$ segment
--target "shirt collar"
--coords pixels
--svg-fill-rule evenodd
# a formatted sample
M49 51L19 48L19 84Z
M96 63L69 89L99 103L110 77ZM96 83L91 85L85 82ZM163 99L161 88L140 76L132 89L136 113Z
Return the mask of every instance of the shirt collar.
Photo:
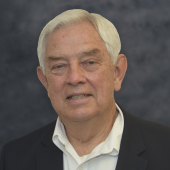
M109 154L112 155L118 155L120 149L120 145L123 131L124 125L124 119L123 114L121 110L117 104L116 103L116 107L119 113L113 125L112 129L110 133L104 142L103 146L104 150L102 148L103 153Z
M96 156L99 155L95 153L114 155L112 156L118 155L120 149L120 145L123 131L124 125L124 119L123 114L121 110L117 104L116 103L116 107L119 113L113 125L112 129L110 133L104 142L95 147L94 149L91 153L92 155L95 154ZM63 152L67 151L65 149L68 144L70 144L70 143L67 137L64 126L59 117L58 117L53 135L52 140L56 146L57 145Z

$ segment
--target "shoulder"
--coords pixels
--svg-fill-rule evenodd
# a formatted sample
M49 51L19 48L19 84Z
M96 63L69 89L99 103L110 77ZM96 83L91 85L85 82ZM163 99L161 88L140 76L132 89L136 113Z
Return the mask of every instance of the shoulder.
M38 143L42 140L41 139L47 132L51 134L51 138L55 127L55 125L56 121L54 121L49 124L41 128L26 135L20 138L13 140L9 142L4 145L3 150L5 147L6 153L9 149L10 150L10 154L12 150L16 150L17 148L17 152L18 151L24 152L24 150L29 150L29 149L34 147Z
M50 138L48 139L52 144L52 140L50 140L52 137L53 132L55 127L55 123L56 121L53 122L29 134L25 136L14 140L9 142L3 146L0 157L0 169L18 169L19 165L21 165L24 161L25 160L29 160L29 157L32 161L36 156L36 151L39 145L43 138ZM34 166L35 162L33 161L31 166Z
M153 136L154 135L158 136L159 133L162 137L162 135L169 134L170 132L170 126L165 125L160 123L155 122L146 120L135 116L129 113L122 108L120 107L123 113L125 124L129 124L128 125L132 123L133 124L135 124L135 126L139 126L138 127L142 133L146 134L147 135L151 134L151 132ZM162 133L163 132L165 133Z
M170 148L170 144L169 146L170 140L170 127L166 125L159 123L146 120L140 118L130 114L125 111L124 110L125 116L125 117L129 117L127 118L131 120L128 123L130 122L134 124L135 125L134 128L138 128L146 147L149 146L149 147L158 148Z
M132 118L136 124L139 128L143 135L144 134L150 136L157 136L162 137L167 135L168 133L169 135L169 136L166 136L170 138L170 131L170 127L166 125L159 123L146 120L140 118L135 116L131 115Z

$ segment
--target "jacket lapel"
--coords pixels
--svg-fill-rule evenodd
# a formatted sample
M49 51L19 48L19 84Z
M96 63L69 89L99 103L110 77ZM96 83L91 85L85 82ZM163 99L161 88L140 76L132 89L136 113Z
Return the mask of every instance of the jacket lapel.
M63 170L63 153L57 146L56 147L52 141L52 137L55 126L52 126L49 130L48 129L42 138L41 141L38 145L36 152L37 170Z
M138 127L133 119L133 117L129 114L123 110L122 109L124 116L124 129L121 143L119 155L117 165L116 170L145 170L147 165L147 160L144 159L139 156L140 153L145 152L146 149L145 148L140 131L138 128Z

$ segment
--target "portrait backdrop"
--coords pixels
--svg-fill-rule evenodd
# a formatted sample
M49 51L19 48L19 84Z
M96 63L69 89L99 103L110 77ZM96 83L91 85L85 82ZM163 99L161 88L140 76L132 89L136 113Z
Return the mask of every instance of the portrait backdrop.
M5 143L9 141L27 134L49 123L57 118L57 115L53 109L45 89L39 81L36 73L36 69L39 64L37 54L37 44L40 32L48 21L52 19L59 14L70 9L84 9L90 12L100 14L112 22L118 30L122 44L121 52L126 55L128 62L128 68L120 91L115 93L116 102L122 106L126 110L132 114L145 119L162 123L170 126L170 87L170 11L170 0L77 0L14 0L7 0L0 2L0 68L0 150Z

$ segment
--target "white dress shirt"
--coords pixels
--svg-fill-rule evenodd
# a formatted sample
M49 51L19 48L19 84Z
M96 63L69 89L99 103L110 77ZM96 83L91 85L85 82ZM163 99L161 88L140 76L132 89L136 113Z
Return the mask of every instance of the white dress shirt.
M58 117L56 124L56 125L52 139L54 143L57 147L63 151L63 158L64 170L95 170L93 169L102 170L106 169L109 170L115 170L118 158L121 140L122 135L124 126L124 120L122 112L116 103L117 111L118 109L119 113L108 136L105 141L96 146L90 154L80 157L76 152L75 150L69 141L66 135L64 126Z

